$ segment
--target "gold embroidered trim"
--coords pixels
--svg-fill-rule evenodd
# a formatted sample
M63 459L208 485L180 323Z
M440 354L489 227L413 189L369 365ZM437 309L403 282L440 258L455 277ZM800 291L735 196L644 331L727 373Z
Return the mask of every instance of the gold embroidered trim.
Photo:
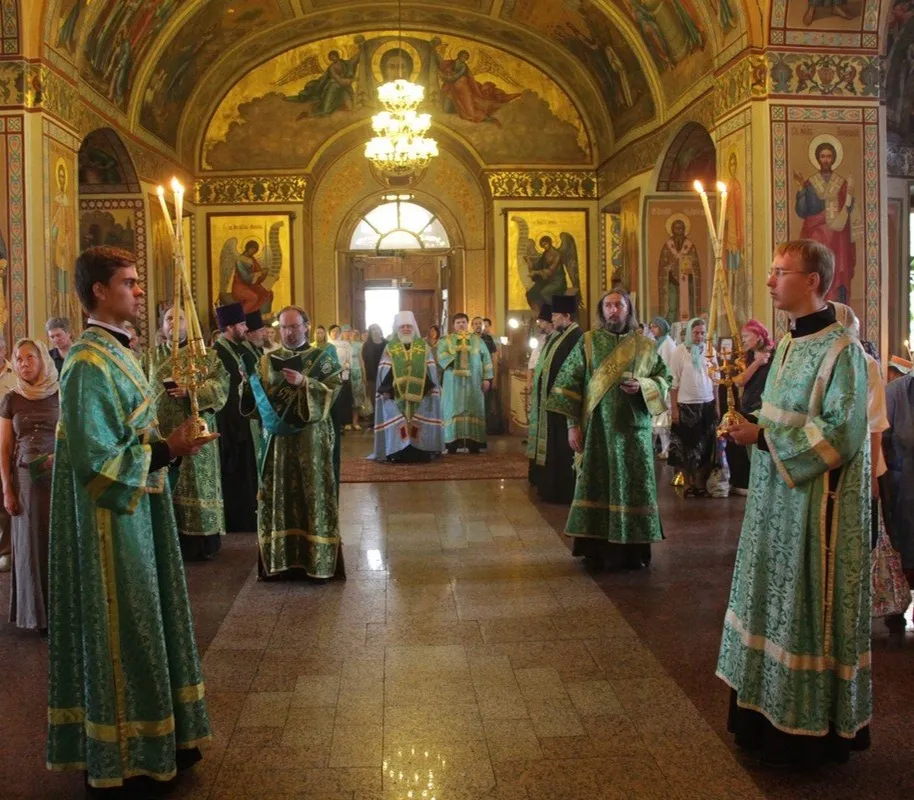
M596 501L584 500L574 500L572 504L572 508L576 507L597 509L637 515L653 515L658 513L657 507L630 506L624 505L608 504Z
M205 686L203 682L194 685L182 687L173 693L174 702L182 704L192 703L203 699L205 695Z
M808 415L810 419L817 417L821 412L824 395L831 378L837 358L843 350L851 344L850 338L845 334L836 339L827 352L821 364L815 379L812 392L810 396ZM824 330L831 330L832 326Z
M556 394L562 395L579 402L583 399L581 394L572 391L561 387L554 387L552 391Z
M308 533L307 531L300 529L286 529L288 530L273 531L268 534L268 538L273 539L277 539L293 537L302 538L314 543L323 544L337 544L341 541L339 536L333 537L324 537Z
M860 654L858 663L853 665L840 664L830 655L797 654L789 652L780 645L760 635L750 634L732 609L728 609L724 622L739 636L743 645L750 649L763 652L766 656L793 671L834 672L839 679L847 681L853 680L861 670L868 669L871 664L871 651Z
M782 479L789 488L795 488L795 483L777 454L772 438L769 431L763 429L762 432L768 445L768 452L773 461L778 472Z
M804 431L807 437L808 442L814 451L826 464L830 469L834 469L840 466L843 460L840 454L834 446L824 438L823 434L819 427L812 422L804 426Z
M798 412L785 410L773 405L769 401L764 401L759 415L773 422L790 427L801 427L805 426L808 420L808 415Z
M85 729L87 737L106 743L111 744L122 742L127 738L159 738L173 733L175 729L175 718L171 715L165 719L158 721L128 721L118 725L96 723L86 720Z
M49 725L61 725L81 723L85 720L85 711L83 707L57 708L48 707L47 711L48 721Z

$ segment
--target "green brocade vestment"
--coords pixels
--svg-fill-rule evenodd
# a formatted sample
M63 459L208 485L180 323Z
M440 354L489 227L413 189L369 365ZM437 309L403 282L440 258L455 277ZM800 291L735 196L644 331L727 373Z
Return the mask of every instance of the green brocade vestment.
M871 652L870 455L867 416L867 369L863 352L840 325L835 324L803 337L784 336L772 360L759 419L768 451L754 447L748 499L724 625L717 673L736 693L738 706L762 713L776 728L793 735L826 736L831 725L839 736L851 738L870 722L871 710Z
M657 502L652 445L652 417L665 412L671 376L652 341L637 333L617 335L600 329L586 332L573 349L560 370L545 408L568 417L569 426L580 425L584 433L584 450L579 462L574 498L565 529L567 536L592 538L620 544L647 544L664 539ZM632 377L640 383L641 393L627 395L619 384Z
M135 356L106 331L89 327L71 349L61 379L61 411L53 471L49 558L49 724L47 762L50 770L87 770L89 783L96 787L120 786L126 778L144 775L165 782L176 773L176 749L193 749L209 738L210 728L172 501L164 468L149 474L151 444L159 440L150 387Z
M341 386L341 367L333 347L310 347L302 352L280 348L261 358L258 375L280 430L271 430L270 421L260 414L264 432L261 484L258 500L258 538L262 572L267 576L299 568L313 578L332 578L337 572L340 544L337 492L333 464L334 433L330 410ZM272 368L271 357L286 360L298 355L303 360L304 384L294 388Z
M546 337L535 366L531 384L531 395L529 401L528 423L526 455L529 460L536 460L539 439L543 438L543 450L545 450L545 439L546 417L545 409L540 410L545 401L540 381L548 355L555 343L557 338L555 331ZM542 431L540 427L540 420L541 416L543 420Z
M493 380L494 373L491 356L481 337L472 333L453 333L440 339L437 348L438 364L443 371L442 402L442 414L445 425L445 443L467 439L483 445L487 442L486 431L485 397L482 388L483 380Z
M181 459L176 484L171 488L179 533L190 536L205 536L225 534L220 457L217 440L205 445L195 457ZM173 365L171 345L160 345L146 357L146 367L153 393L157 394L155 405L159 431L164 438L187 420L191 412L189 398L173 398L163 389L163 381L172 379ZM206 373L197 394L200 414L212 432L217 431L216 414L225 404L228 398L230 378L216 352L210 348L205 355ZM185 364L189 355L188 347L181 347L179 357Z

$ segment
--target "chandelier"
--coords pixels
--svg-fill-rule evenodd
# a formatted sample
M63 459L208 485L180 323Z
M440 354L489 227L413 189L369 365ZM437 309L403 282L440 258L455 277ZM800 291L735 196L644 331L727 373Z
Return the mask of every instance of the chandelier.
M375 136L366 143L365 155L380 172L393 175L402 175L424 169L438 153L437 141L426 136L432 120L428 113L418 113L417 108L424 98L424 88L401 77L378 86L378 98L384 109L372 117L372 126ZM400 20L401 10L398 1L398 34L402 35Z

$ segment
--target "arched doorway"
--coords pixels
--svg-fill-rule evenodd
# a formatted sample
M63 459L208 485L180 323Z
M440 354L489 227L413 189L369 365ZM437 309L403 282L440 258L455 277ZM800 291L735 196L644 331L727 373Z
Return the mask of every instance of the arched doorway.
M394 315L401 310L409 310L414 313L423 336L432 324L440 324L446 313L450 241L448 233L438 215L410 195L389 195L358 219L351 234L345 260L350 276L350 303L352 324L361 330L372 324L379 324L386 335L391 333Z

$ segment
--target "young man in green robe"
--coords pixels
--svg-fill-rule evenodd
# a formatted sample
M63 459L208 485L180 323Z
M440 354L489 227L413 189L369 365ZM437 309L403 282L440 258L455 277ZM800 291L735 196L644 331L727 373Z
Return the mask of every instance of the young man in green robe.
M186 560L203 560L211 558L219 551L225 528L220 456L217 441L203 447L197 457L181 461L169 467L173 499L182 552ZM175 311L170 307L163 315L162 332L165 343L159 345L146 358L146 372L156 398L156 414L162 435L167 435L190 418L191 410L187 389L174 379L173 339ZM203 364L206 373L198 381L197 397L200 414L211 431L216 431L216 413L226 404L231 379L214 350L207 349ZM182 311L179 315L179 372L186 376L189 363L186 320Z
M623 290L613 290L603 296L598 305L599 327L586 333L575 346L558 375L545 409L566 416L568 443L578 456L578 475L565 533L575 539L573 553L598 567L637 569L650 564L651 543L664 539L657 502L652 441L652 418L665 411L671 376L652 341L640 333L630 298Z
M279 314L282 347L262 357L257 372L248 377L249 390L242 395L243 413L258 415L263 427L264 439L260 469L261 485L258 508L259 575L263 578L292 570L302 571L311 578L326 579L344 575L340 544L337 487L334 465L334 434L330 411L341 385L341 368L334 348L319 348L308 344L309 317L301 307L289 306Z
M863 351L839 323L825 299L834 277L834 256L827 247L810 239L782 244L776 252L767 284L775 307L790 316L791 328L773 355L758 422L731 427L729 437L739 445L753 445L749 493L722 636L717 675L732 688L729 727L739 747L759 753L765 763L806 767L827 759L847 761L850 750L868 747L871 711L870 456L867 411L867 368Z
M528 460L528 480L531 485L536 485L538 477L537 450L540 434L540 419L545 420L545 411L540 411L545 399L542 389L541 376L548 353L554 343L551 304L543 303L540 307L536 321L539 331L539 344L528 363L528 383L527 390L529 397L528 423L526 453ZM545 423L543 422L543 437L545 434Z
M454 333L440 339L437 350L438 364L443 371L442 406L445 423L445 445L448 453L455 454L460 447L466 447L471 454L479 453L487 444L486 430L485 397L494 375L491 356L482 338L468 331L469 319L465 313L459 313L454 316Z
M153 390L131 350L124 322L137 318L144 301L132 253L115 248L98 246L85 251L76 261L75 288L89 319L86 330L70 350L61 379L60 418L54 455L49 557L49 689L47 767L52 770L83 770L93 792L125 786L125 796L146 796L148 781L166 782L200 758L198 746L211 737L203 685L166 468L175 458L196 455L205 443L194 439L190 424L180 425L163 441L156 424Z

